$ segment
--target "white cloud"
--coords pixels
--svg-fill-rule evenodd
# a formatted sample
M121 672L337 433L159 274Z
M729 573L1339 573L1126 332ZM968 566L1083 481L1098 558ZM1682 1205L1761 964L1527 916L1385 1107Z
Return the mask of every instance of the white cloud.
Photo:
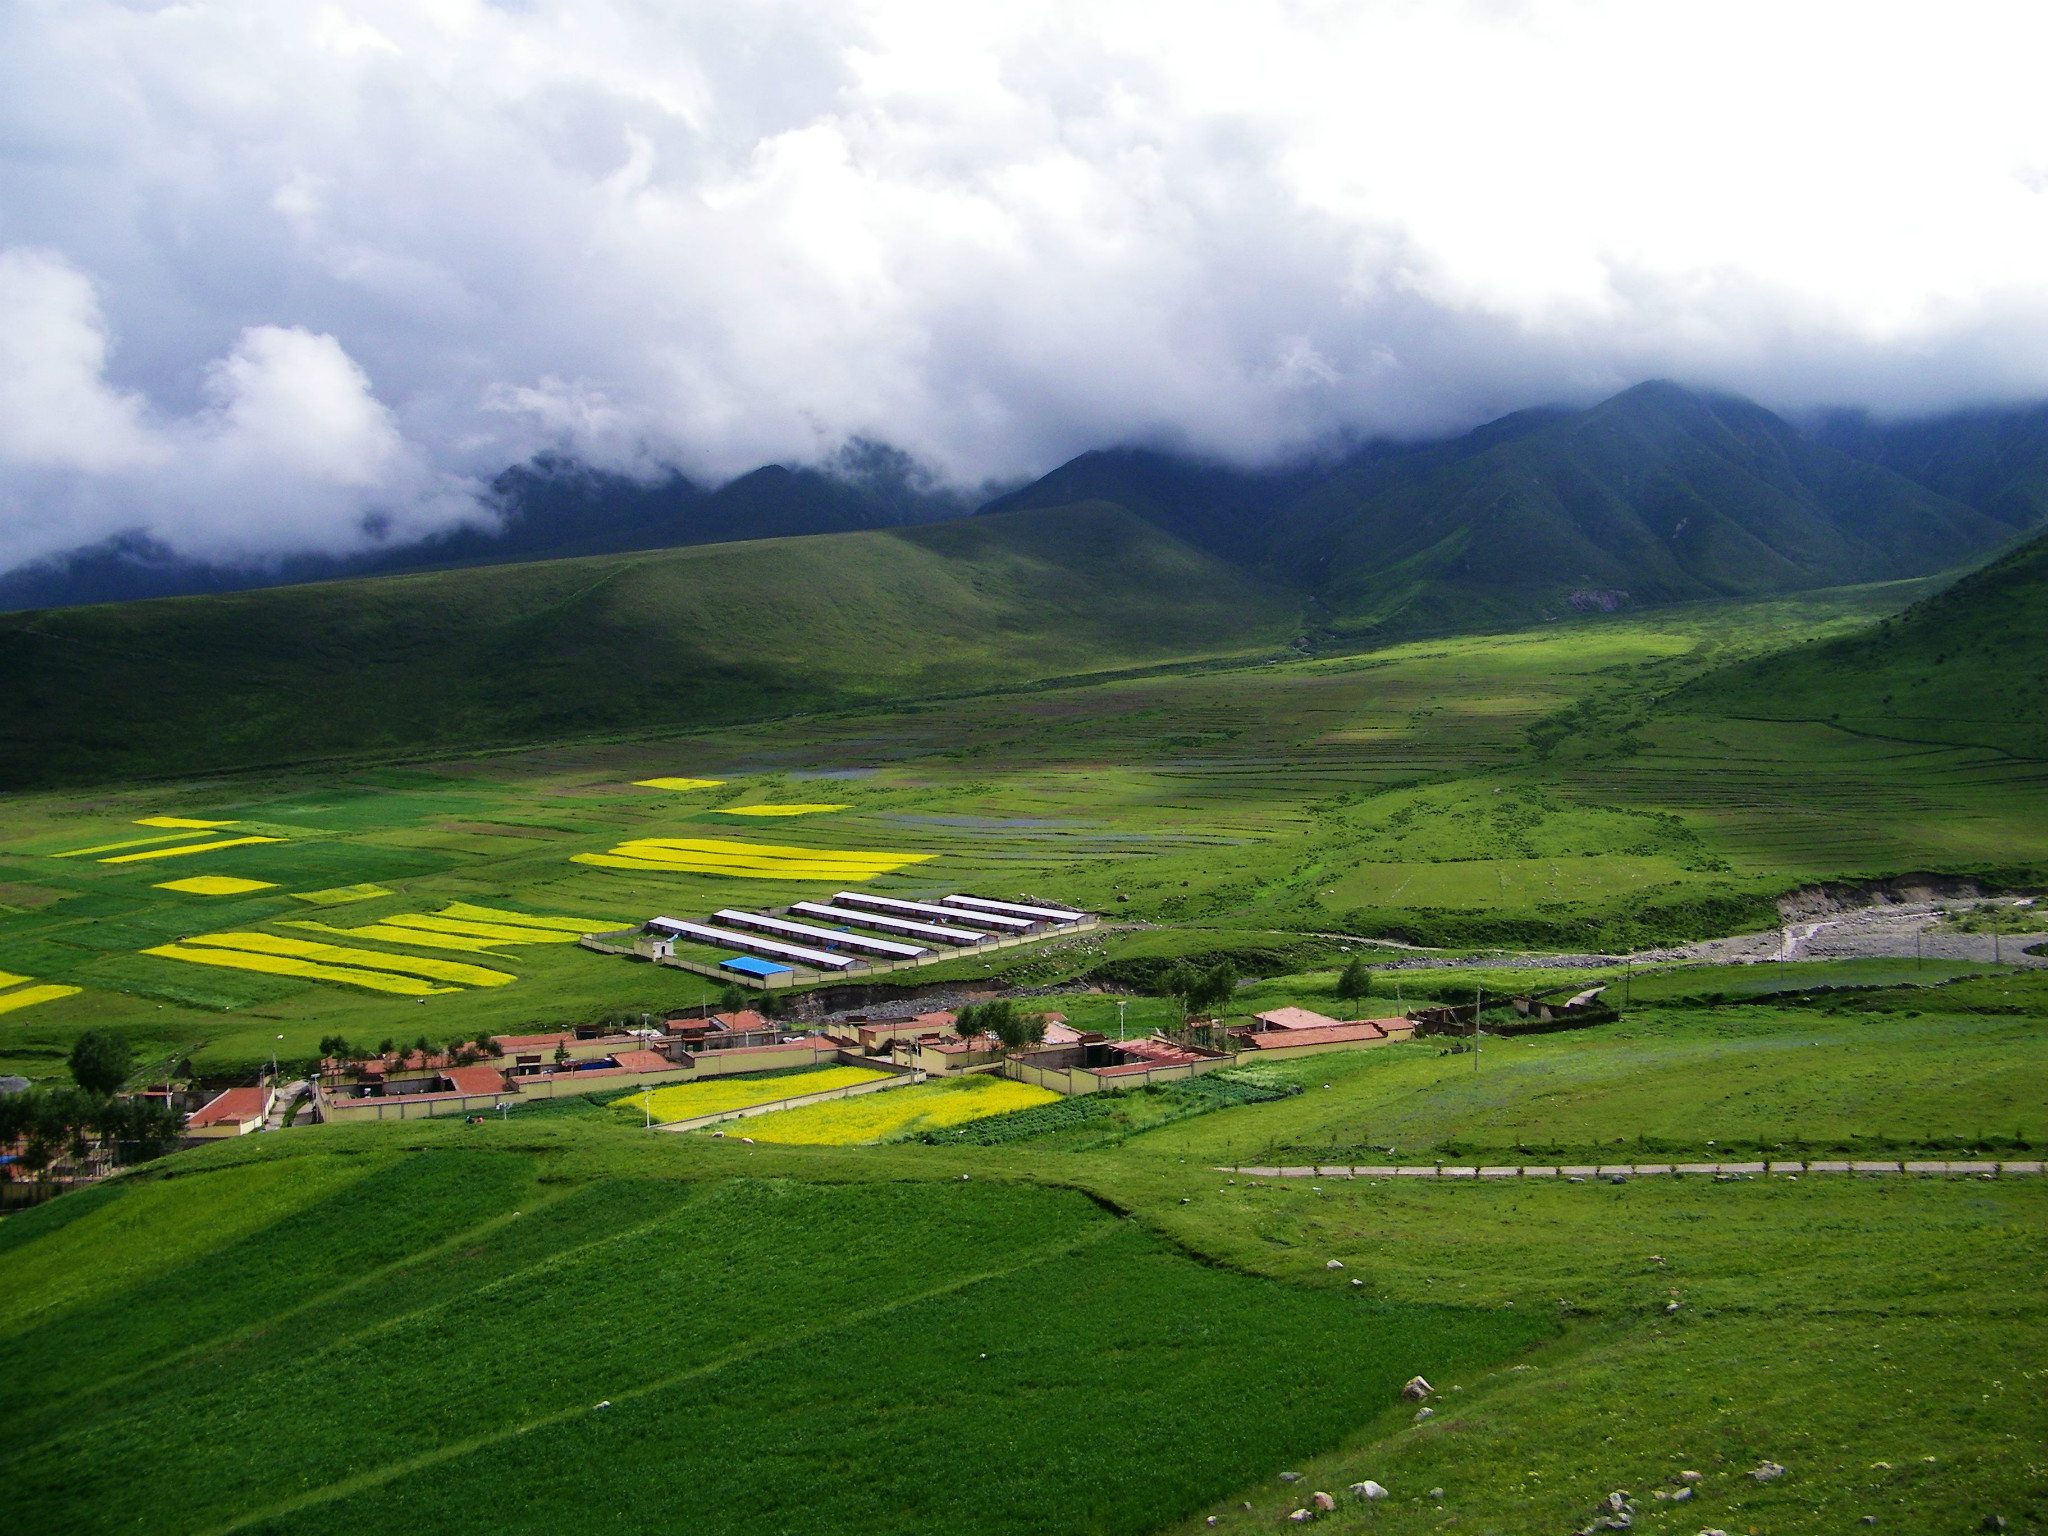
M345 546L377 512L413 529L461 514L460 483L550 446L630 469L667 461L712 479L772 458L817 458L855 434L893 441L960 480L1039 471L1087 445L1146 437L1256 459L1349 431L1430 431L1663 373L1743 390L1785 407L1841 401L1897 412L2048 392L2048 121L2034 107L2048 12L2020 3L1767 5L1758 0L1367 0L1003 5L642 0L358 0L348 4L205 0L165 8L86 1L0 11L0 300L33 324L2 338L0 451L0 564L112 527L147 526L198 550Z
M91 287L82 276L46 252L0 251L0 556L12 564L137 528L187 553L234 560L305 550L341 552L380 540L411 538L480 513L463 483L431 470L402 436L365 376L332 336L270 325L247 328L229 353L204 369L205 407L183 418L154 421L140 396L110 387L103 375L110 347Z

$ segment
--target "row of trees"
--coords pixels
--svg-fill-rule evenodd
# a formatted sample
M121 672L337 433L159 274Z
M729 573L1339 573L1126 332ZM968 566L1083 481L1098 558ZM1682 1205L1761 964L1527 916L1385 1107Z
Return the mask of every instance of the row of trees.
M75 1040L68 1062L75 1086L32 1089L0 1097L0 1145L21 1147L17 1166L39 1176L64 1153L83 1161L97 1149L124 1163L159 1156L178 1140L184 1118L165 1103L113 1097L129 1076L133 1057L126 1037L112 1031L86 1031Z
M992 1035L1007 1049L1019 1049L1044 1042L1047 1024L1043 1015L1018 1012L1012 1000L1002 999L982 1004L970 1004L960 1009L956 1016L955 1031L963 1041L982 1035Z
M321 1055L344 1066L395 1054L420 1054L423 1059L444 1051L457 1066L474 1060L496 1056L497 1049L493 1036L488 1030L479 1030L473 1037L456 1037L443 1046L436 1044L423 1034L412 1044L403 1044L390 1037L384 1038L374 1050L355 1047L341 1034L325 1035L318 1044Z

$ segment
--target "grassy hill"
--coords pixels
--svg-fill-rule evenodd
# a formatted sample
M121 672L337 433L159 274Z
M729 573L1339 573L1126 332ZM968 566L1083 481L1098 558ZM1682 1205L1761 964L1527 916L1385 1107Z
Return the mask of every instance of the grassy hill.
M872 1533L1275 1530L1318 1489L1338 1495L1324 1527L1379 1536L1578 1529L1612 1489L1631 1490L1638 1528L1681 1536L1706 1528L1820 1536L1874 1513L1904 1529L1969 1529L1996 1515L2024 1531L2048 1509L2036 1466L2043 1403L2014 1373L2041 1335L2044 1183L2037 1177L1422 1181L1248 1178L1213 1166L1269 1146L1380 1152L1384 1142L1562 1140L1634 1161L1667 1130L1753 1147L1831 1135L1834 1121L1902 1130L1888 1081L1927 1089L1936 1129L1969 1116L2038 1141L2042 1037L2029 1020L1950 1011L1933 987L1907 1013L1846 1020L1776 1006L1666 1011L1586 1034L1488 1044L1479 1074L1427 1042L1285 1064L1303 1093L1162 1124L1089 1152L1041 1145L790 1147L645 1132L597 1108L495 1122L327 1126L218 1144L0 1222L0 1464L21 1529L80 1531L689 1531L758 1536L799 1528ZM1436 1389L1426 1419L1398 1393L1418 1373ZM1370 1507L1344 1490L1370 1477L1392 1495ZM1745 1475L1765 1459L1787 1470L1766 1484Z
M0 671L13 680L13 726L0 746L0 787L175 773L299 759L440 750L746 720L870 701L959 692L1188 657L1276 648L1293 633L1295 602L1117 508L1093 506L900 529L463 570L0 617Z
M1947 745L1973 744L2032 759L2048 758L2048 648L2043 645L2044 622L2048 622L2048 535L2043 535L1861 634L1802 646L1710 675L1673 700L1682 710L1761 720L1822 721L1859 734Z
M1824 423L1816 436L1829 446L1887 468L2022 530L2048 521L2048 403L1964 411L1927 419L1879 424L1860 414L1840 413Z
M1924 576L1997 548L2013 526L1893 472L1814 441L1755 403L1649 382L1585 411L1527 410L1445 443L1371 444L1333 467L1284 473L1236 471L1139 451L1088 454L997 504L1005 508L1062 504L1085 496L1121 504L1174 532L1316 594L1318 622L1338 638L1493 627L1596 611Z

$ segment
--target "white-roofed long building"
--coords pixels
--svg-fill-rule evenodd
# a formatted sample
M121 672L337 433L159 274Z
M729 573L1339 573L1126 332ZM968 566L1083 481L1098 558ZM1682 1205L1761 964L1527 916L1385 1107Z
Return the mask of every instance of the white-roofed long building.
M842 890L825 901L798 901L787 907L757 910L723 907L700 921L661 916L619 933L584 936L585 945L605 951L632 954L723 980L764 988L802 986L823 980L898 971L991 950L1012 948L1095 925L1095 916L1078 910L958 894L915 900ZM708 949L738 951L726 956L702 953Z

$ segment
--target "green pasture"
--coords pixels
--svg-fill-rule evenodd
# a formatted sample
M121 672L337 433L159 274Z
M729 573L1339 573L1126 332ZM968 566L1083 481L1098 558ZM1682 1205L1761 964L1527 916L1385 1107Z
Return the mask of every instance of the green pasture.
M1212 1170L1178 1138L1233 1114L1289 1115L1306 1096L1220 1113L1100 1152L1052 1156L1028 1147L778 1148L649 1135L595 1116L516 1123L330 1127L218 1146L0 1222L0 1378L12 1433L0 1454L17 1520L38 1529L555 1531L685 1526L708 1531L1145 1530L1270 1527L1314 1491L1374 1477L1395 1495L1376 1511L1335 1516L1344 1529L1561 1529L1614 1487L1648 1493L1683 1467L1706 1473L1691 1520L1779 1533L1830 1532L1863 1513L2026 1517L2043 1493L2027 1458L2044 1425L2019 1364L2040 1337L2043 1190L2038 1181L1835 1180L1444 1187L1253 1181ZM1398 1385L1419 1372L1436 1384L1435 1416L1418 1427ZM1789 1467L1787 1485L1756 1486L1740 1475L1766 1456Z
M2037 1156L2048 1141L2047 986L2030 976L2025 1014L1985 1014L1959 1006L1939 989L1883 997L1918 1005L1900 1011L1754 1005L1700 1009L1639 1005L1615 1023L1542 1036L1483 1036L1479 1053L1446 1054L1438 1038L1261 1064L1261 1071L1300 1085L1305 1092L1279 1103L1223 1110L1158 1133L1175 1153L1212 1162L1310 1164L1445 1160L1598 1162L1778 1155L1792 1157L1986 1148L2001 1156Z
M98 1024L130 1032L143 1059L183 1056L218 1077L248 1072L271 1055L304 1060L325 1033L362 1043L530 1029L706 1002L717 982L558 946L465 957L515 976L513 984L417 999L149 956L155 946L222 929L311 938L278 924L304 918L347 929L456 901L613 922L830 896L835 883L607 869L573 860L637 838L683 838L929 856L869 882L868 889L916 897L954 890L1055 899L1105 914L1099 932L898 974L895 985L1151 987L1177 957L1312 983L1378 937L1461 951L1607 951L1771 926L1776 895L1804 883L1929 869L2024 884L2048 866L2048 770L1972 748L1878 740L1810 721L1766 721L1654 707L1708 668L1851 631L1923 590L1891 586L1562 622L1511 634L1433 639L1355 655L1215 666L682 732L657 740L603 740L428 763L366 762L80 792L17 793L0 802L0 970L84 988L78 996L0 1015L0 1070L51 1077L79 1030ZM161 815L232 822L282 841L120 865L66 852L158 834L136 820ZM159 881L205 872L269 881L274 888L222 899L165 892ZM842 803L825 815L754 819L722 813L753 803ZM367 883L392 895L323 905L307 895ZM686 793L639 786L655 776L719 779ZM1399 998L1465 982L1396 978Z

